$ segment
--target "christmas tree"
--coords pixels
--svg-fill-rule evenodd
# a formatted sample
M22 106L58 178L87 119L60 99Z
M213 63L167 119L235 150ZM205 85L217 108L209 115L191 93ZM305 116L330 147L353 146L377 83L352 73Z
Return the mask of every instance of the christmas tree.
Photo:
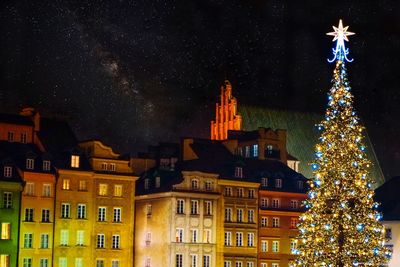
M333 35L337 45L333 50L334 58L329 62L335 62L336 66L333 74L332 87L328 95L328 106L324 120L317 126L322 132L315 150L316 161L311 165L314 176L310 182L309 198L304 204L307 210L300 218L298 246L296 251L297 257L291 266L322 266L339 267L362 266L384 266L391 254L384 248L384 228L379 221L383 215L376 211L378 204L374 202L373 197L374 192L372 187L373 181L368 175L370 163L366 156L363 141L363 129L353 108L353 97L350 91L345 62L352 62L348 57L349 51L344 42L349 40L347 36L355 34L347 31L348 27L343 27L341 19L338 27L333 27L335 31L327 35Z

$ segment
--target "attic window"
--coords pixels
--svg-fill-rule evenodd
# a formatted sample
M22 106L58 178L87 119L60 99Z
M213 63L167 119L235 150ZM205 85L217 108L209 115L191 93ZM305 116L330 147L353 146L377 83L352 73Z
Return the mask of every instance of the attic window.
M155 187L158 188L160 187L160 177L158 177L160 176L156 177L155 182Z
M13 142L14 140L14 132L10 132L12 131L8 132L7 140L10 142Z
M303 189L304 187L304 182L302 181L298 181L297 183L298 189Z
M80 162L80 157L77 155L71 155L71 167L74 168L79 168Z
M21 133L21 143L27 143L27 134L28 133L25 132Z
M4 169L4 177L10 178L11 176L12 178L12 167L10 166L5 166Z
M268 178L261 178L261 184L263 187L267 187L268 185Z
M144 187L146 191L147 189L148 191L149 187L150 182L148 178L147 177L144 181Z
M243 178L243 168L241 167L235 167L235 174L234 176L238 178Z
M50 169L51 164L49 160L44 160L43 163L43 170L45 171L49 171Z
M193 190L197 190L199 187L199 181L196 179L192 179L191 182L191 187Z
M282 179L275 179L275 187L278 188L282 188Z
M26 169L34 169L34 159L29 158L27 159L26 160Z

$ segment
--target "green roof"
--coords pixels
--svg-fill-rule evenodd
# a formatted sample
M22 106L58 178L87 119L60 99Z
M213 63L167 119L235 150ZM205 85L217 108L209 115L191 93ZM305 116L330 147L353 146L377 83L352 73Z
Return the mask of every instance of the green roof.
M309 164L314 161L314 149L320 134L315 127L315 124L321 122L323 118L322 114L292 111L277 110L261 107L239 105L238 112L242 116L243 126L243 130L249 131L264 127L275 129L287 129L287 147L288 153L300 160L299 168L299 172L308 178L312 177L312 172ZM379 163L374 151L373 146L367 134L366 133L364 141L367 148L367 156L372 164L370 171L370 177L376 181L375 188L384 183L385 179Z

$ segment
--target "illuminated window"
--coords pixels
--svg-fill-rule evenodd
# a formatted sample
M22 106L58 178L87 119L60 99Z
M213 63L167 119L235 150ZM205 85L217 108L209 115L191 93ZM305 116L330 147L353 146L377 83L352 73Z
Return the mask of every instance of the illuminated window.
M11 239L11 223L6 222L2 222L4 223L1 223L1 239L3 240L7 240Z
M239 247L243 246L243 233L241 232L237 232L236 235L236 246Z
M105 235L103 234L97 234L97 248L105 248Z
M26 158L26 169L34 169L34 159L32 159L28 158L27 160Z
M279 264L277 263L272 263L272 266L270 267L279 267Z
M198 190L199 188L199 183L198 179L192 179L191 182L191 188L194 190Z
M205 215L212 215L212 202L210 201L206 201L204 202L205 204Z
M122 185L114 185L114 196L121 197L122 195Z
M290 245L291 254L295 254L297 247L297 240L293 239L292 238Z
M49 248L49 234L41 234L40 244L40 248L45 249Z
M184 214L185 208L185 200L183 199L177 199L177 213L180 214Z
M101 170L106 171L107 169L108 164L106 162L102 162L101 165Z
M224 237L224 245L227 246L231 246L232 244L232 233L230 232L225 232Z
M261 178L261 183L262 187L267 187L268 185L268 178Z
M211 265L211 256L209 255L204 255L203 258L203 267L210 267Z
M249 198L252 198L250 199L255 198L255 190L253 189L249 189L248 194Z
M98 221L106 221L106 207L99 207L98 210Z
M241 198L244 196L244 189L242 188L238 188L237 191L237 196Z
M75 258L75 267L83 267L83 258Z
M32 258L23 258L23 267L32 267Z
M151 235L152 237L151 232L147 232L145 238L145 240L146 246L150 246L151 242Z
M262 240L261 243L261 251L263 252L267 252L268 250L268 241L266 240Z
M12 201L13 196L12 192L3 192L3 207L6 209L12 208L12 203L13 205Z
M69 244L69 230L67 229L62 229L60 232L60 246L68 246Z
M77 218L80 219L85 219L86 217L86 204L78 204L77 207Z
M250 157L250 146L245 146L245 157L248 158Z
M120 267L120 261L119 260L115 260L115 259L111 261L111 267ZM150 259L149 262L149 263L148 267L150 267ZM149 259L151 258L147 258Z
M96 267L104 267L104 260L102 259L97 259L96 262Z
M80 162L80 157L77 155L71 155L71 167L74 168L79 168Z
M237 222L243 222L243 209L237 209Z
M282 179L275 179L275 187L278 188L282 188Z
M30 183L26 183L25 188L25 194L30 196L34 196L35 194L35 188L34 183L28 182Z
M293 216L290 221L290 228L294 229L297 228L298 221L299 221L297 217L294 218Z
M61 218L70 218L70 204L68 203L62 203L61 206Z
M32 248L33 240L33 234L31 233L25 233L24 236L24 248Z
M109 163L108 168L109 171L114 171L112 172L116 171L116 164L114 163Z
M247 267L254 267L254 262L247 262Z
M60 257L59 260L59 267L67 267L67 258L65 257Z
M21 143L27 143L27 134L28 133L25 132L21 133L20 138L21 136L20 140L21 138Z
M191 263L190 267L197 267L197 256L199 255L195 254L192 254L190 255Z
M272 199L272 208L280 208L280 199Z
M290 203L290 208L293 209L298 209L298 200L291 200Z
M227 222L231 222L232 220L232 209L230 208L225 208L225 221Z
M113 222L121 222L121 208L114 208L113 213Z
M254 237L255 237L254 233L248 233L247 236L248 234L247 239L248 237L247 242L248 240L247 246L249 247L253 247L254 245Z
M158 175L155 179L155 187L158 188L160 187L160 178Z
M8 136L7 139L9 142L13 142L14 140L14 132L8 132Z
M197 243L198 241L198 229L191 229L191 242L193 243Z
M235 172L234 176L238 178L243 178L243 168L241 167L235 167Z
M200 214L198 213L199 211L199 204L198 200L191 200L191 215L196 215Z
M267 267L267 263L261 263L261 267Z
M268 217L262 217L261 220L261 227L268 227Z
M279 241L272 241L272 252L279 252Z
M147 217L150 217L152 214L152 205L151 204L147 204L146 207L146 213Z
M120 249L120 235L112 235L112 249Z
M3 266L6 267L10 267L10 256L6 254L0 254L0 266L3 267Z
M230 187L225 187L224 191L224 195L227 196L232 196L232 188Z
M231 267L231 261L224 261L224 267Z
M176 241L177 243L181 243L183 242L183 238L184 236L183 237L184 232L183 234L183 229L181 228L177 228L176 231Z
M34 211L33 208L26 208L25 211L25 221L28 222L33 222L34 215Z
M65 190L70 190L70 179L63 179L62 182L62 189Z
M12 167L10 166L5 166L4 169L4 177L8 178L12 177Z
M239 261L236 261L235 266L236 267L243 267L243 262Z
M79 180L79 185L78 190L81 191L87 191L87 184L86 180Z
M45 197L50 197L51 195L51 184L43 184L42 196L43 195Z
M280 226L280 221L279 217L273 217L272 222L272 227L277 228L281 227Z
M254 221L254 210L250 209L248 211L248 221L249 223L253 223Z
M210 181L206 181L204 185L206 191L212 191L213 187L212 189L212 182Z
M106 184L99 184L99 190L98 192L100 196L106 196L107 194L108 189L108 185Z
M258 144L254 144L253 147L253 157L258 157Z
M176 267L183 267L183 255L181 254L176 254L176 261L175 259L176 263Z
M211 229L204 229L203 239L204 243L211 243Z
M261 207L266 208L269 206L268 199L269 198L261 198Z
M45 171L49 171L50 169L51 164L49 160L44 160L43 163L43 170Z
M42 216L41 221L44 222L50 222L50 210L48 209L42 209Z
M79 246L84 246L84 238L85 234L84 230L78 230L77 232L76 241L76 245Z

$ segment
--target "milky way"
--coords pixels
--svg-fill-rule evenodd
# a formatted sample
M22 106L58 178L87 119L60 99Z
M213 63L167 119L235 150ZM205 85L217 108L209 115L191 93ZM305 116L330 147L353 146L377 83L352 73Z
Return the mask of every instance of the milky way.
M348 68L358 110L366 123L380 157L400 160L400 155L385 136L396 136L400 131L397 119L400 114L397 65L399 65L400 29L399 3L395 1L364 1L358 4L338 1L264 1L260 0L238 1L212 1L208 0L186 1L59 1L6 1L1 3L0 28L2 35L0 43L0 97L1 111L15 112L24 105L36 106L44 115L68 118L81 139L100 138L123 152L135 151L158 141L176 141L180 135L196 135L207 137L220 85L225 77L231 80L239 104L262 105L269 107L318 112L324 111L333 66L325 61L330 56L332 41L324 35L341 18L356 34L349 44L351 55L356 60ZM394 173L390 165L387 172ZM392 149L388 157L387 148Z

